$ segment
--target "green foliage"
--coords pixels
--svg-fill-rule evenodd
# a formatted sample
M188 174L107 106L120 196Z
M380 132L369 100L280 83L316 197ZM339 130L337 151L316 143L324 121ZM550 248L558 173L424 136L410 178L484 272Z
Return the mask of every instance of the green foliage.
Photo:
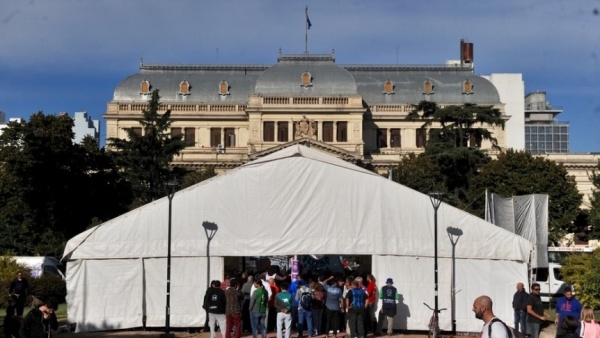
M42 277L38 278L29 279L30 285L30 294L41 300L46 300L51 297L55 298L59 303L65 302L66 292L66 282L59 277L51 275L43 275Z
M127 194L118 178L119 174L109 158L91 139L87 139L83 145L73 143L73 120L67 115L45 115L40 112L31 116L29 122L11 122L0 137L0 247L4 253L10 253L18 255L47 255L60 256L66 240L86 229L93 217L108 219L121 212L128 203Z
M185 146L180 137L171 137L170 132L171 119L170 121L171 110L167 110L163 115L159 113L160 104L158 90L154 90L147 109L143 109L143 117L139 122L142 128L141 136L132 128L126 130L128 139L112 138L108 139L110 146L117 150L113 153L117 164L123 172L133 191L134 199L132 207L136 207L147 203L166 195L166 188L165 183L179 180L184 172L175 170L169 166L173 159Z
M420 155L418 156L413 153L410 153L402 158L402 160L397 167L392 170L392 180L410 188L421 192L426 193L433 191L444 191L444 178L441 174L439 169L435 161L428 157Z
M600 271L598 268L600 265L600 250L597 249L589 255L571 255L565 258L563 262L561 272L566 283L573 284L578 299L584 304L592 307L596 309L600 307Z
M474 201L471 211L480 216L483 216L485 200L475 198L482 195L486 188L491 192L504 196L514 196L532 194L549 194L549 241L557 241L567 232L572 231L572 222L576 219L582 199L582 195L578 192L574 178L570 176L562 165L540 157L534 157L525 152L509 150L499 154L497 159L481 167L479 174L472 180L469 195Z
M429 139L426 144L423 156L430 158L436 163L443 178L444 188L439 190L448 193L446 200L454 205L469 204L468 193L470 181L476 176L480 167L490 161L489 156L479 148L482 141L486 140L490 142L493 148L498 148L497 141L488 128L493 127L504 127L504 121L499 110L490 106L479 106L471 104L467 104L460 106L451 105L441 108L434 102L421 101L407 117L408 120L424 122L421 128L430 128Z
M214 166L210 166L203 170L197 171L193 171L189 172L183 176L181 183L181 189L186 188L193 185L217 175L214 169Z
M591 231L589 235L589 239L600 239L600 160L597 166L597 170L594 170L589 176L590 179L593 186L592 193L589 197L591 206L589 213L589 223L591 226Z

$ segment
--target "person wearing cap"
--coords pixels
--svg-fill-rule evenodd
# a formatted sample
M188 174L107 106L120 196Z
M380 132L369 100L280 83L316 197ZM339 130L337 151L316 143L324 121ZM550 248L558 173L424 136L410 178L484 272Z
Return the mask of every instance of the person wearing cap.
M25 317L22 325L20 329L20 337L33 338L50 337L52 330L58 330L58 323L55 311L58 310L58 303L55 299L51 298L41 304L36 308L32 309Z
M382 331L383 322L384 316L387 320L387 334L392 336L393 330L393 319L397 312L397 305L399 298L397 290L393 285L393 278L387 278L385 286L381 288L379 293L379 297L382 301L382 307L379 313L379 319L377 327L377 333L381 335Z

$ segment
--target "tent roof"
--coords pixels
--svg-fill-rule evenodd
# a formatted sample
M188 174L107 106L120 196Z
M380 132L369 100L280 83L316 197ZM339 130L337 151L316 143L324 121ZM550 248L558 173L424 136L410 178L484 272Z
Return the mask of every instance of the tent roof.
M434 213L429 196L410 189L364 169L316 150L299 145L295 145L254 161L176 193L172 200L172 257L206 256L207 238L202 223L214 223L219 228L210 244L210 256L252 256L310 254L433 256ZM165 197L129 212L86 231L70 239L64 251L64 259L99 259L153 257L165 257L167 253L168 217L168 198ZM438 257L452 257L454 243L455 258L493 259L527 261L532 245L526 240L463 211L442 203L438 211Z

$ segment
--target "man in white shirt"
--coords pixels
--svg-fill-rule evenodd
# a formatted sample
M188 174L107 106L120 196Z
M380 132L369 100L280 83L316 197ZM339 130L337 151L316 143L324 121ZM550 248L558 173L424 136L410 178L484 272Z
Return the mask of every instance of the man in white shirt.
M506 327L502 321L498 320L493 320L496 318L494 314L492 309L493 305L491 298L487 296L481 296L476 298L473 304L473 311L475 314L476 318L481 319L484 323L480 337L483 338L509 338L509 334Z

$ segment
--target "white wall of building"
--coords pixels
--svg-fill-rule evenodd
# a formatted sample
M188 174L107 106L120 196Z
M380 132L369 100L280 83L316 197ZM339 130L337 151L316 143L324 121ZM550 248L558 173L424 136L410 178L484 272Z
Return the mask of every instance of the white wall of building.
M73 129L74 135L74 142L80 144L86 135L90 135L97 140L99 140L99 120L92 120L90 116L85 112L76 112L74 115L74 125Z
M487 79L495 85L499 93L500 101L505 104L505 112L510 118L506 123L505 129L506 133L506 147L518 150L525 150L525 114L524 110L525 104L524 99L525 95L524 82L522 78L522 74L492 74L483 77Z

